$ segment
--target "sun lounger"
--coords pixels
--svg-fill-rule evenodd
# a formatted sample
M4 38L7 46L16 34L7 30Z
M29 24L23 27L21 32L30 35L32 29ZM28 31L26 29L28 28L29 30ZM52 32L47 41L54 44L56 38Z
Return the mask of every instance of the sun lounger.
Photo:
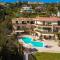
M49 45L44 46L47 48L51 48L53 46Z

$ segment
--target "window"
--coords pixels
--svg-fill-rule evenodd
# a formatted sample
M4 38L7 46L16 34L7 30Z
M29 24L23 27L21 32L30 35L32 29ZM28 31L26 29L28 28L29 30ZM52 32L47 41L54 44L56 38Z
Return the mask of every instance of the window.
M20 26L17 26L17 30L20 30Z
M34 24L34 21L32 21L29 23Z
M51 28L49 28L43 27L43 30L50 32L51 32Z
M43 25L45 25L45 21L43 21Z
M51 25L51 22L47 22L48 25Z
M16 21L16 24L18 24L18 21Z
M26 21L22 21L22 24L26 24Z
M58 25L60 25L60 21L58 21Z
M17 32L16 34L18 37L19 33L19 32Z
M29 23L29 21L26 22Z

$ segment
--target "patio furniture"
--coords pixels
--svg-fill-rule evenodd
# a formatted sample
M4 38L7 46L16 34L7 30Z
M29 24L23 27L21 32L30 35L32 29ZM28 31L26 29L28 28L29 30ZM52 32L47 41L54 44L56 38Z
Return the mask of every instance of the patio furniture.
M51 48L53 46L49 45L44 46L47 48Z

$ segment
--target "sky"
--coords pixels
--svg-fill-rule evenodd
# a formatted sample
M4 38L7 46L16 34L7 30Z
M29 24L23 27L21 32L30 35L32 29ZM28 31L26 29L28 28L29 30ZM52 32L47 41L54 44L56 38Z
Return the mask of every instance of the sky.
M40 2L49 3L53 3L60 2L60 0L0 0L0 2L11 2L22 1L27 2L25 1L34 2Z

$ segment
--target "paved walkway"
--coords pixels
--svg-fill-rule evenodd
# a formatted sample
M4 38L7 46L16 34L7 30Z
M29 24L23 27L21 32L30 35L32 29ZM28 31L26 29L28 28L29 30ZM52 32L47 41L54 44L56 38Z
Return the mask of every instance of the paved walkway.
M58 41L53 41L55 40L49 41L45 40L47 41L43 41L46 43L44 44L52 47L49 48L45 48L47 47L41 48L37 48L39 52L49 52L56 53L60 53L60 47L58 45Z

